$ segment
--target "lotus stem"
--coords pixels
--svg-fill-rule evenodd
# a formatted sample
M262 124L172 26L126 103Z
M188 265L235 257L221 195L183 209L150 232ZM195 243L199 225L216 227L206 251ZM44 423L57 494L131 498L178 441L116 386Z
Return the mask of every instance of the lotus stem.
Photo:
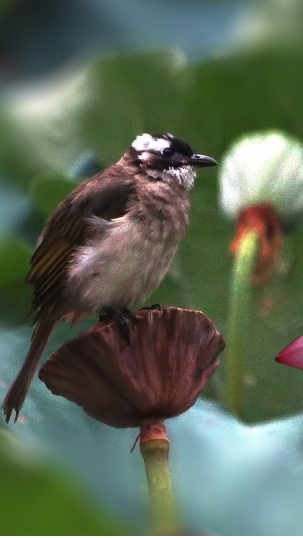
M245 415L245 375L247 356L247 337L249 330L249 320L251 313L251 306L252 300L251 296L253 275L258 251L259 237L257 232L253 230L248 230L242 237L239 243L235 256L232 278L229 312L229 331L227 341L226 363L227 373L225 398L229 410L237 417L242 419Z
M166 430L162 421L156 424L146 423L141 427L140 450L144 460L148 486L149 492L154 532L161 535L175 534L177 527L176 517L172 490L168 458L170 445L166 434Z

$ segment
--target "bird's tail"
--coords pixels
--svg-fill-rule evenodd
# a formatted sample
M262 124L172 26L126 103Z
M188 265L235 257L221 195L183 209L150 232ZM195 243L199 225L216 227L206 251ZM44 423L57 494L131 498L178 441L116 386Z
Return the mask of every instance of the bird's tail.
M15 410L15 423L25 400L31 382L38 366L39 362L52 330L56 322L47 320L41 320L38 324L33 334L29 350L22 367L15 380L9 389L3 402L2 407L8 424L13 410Z

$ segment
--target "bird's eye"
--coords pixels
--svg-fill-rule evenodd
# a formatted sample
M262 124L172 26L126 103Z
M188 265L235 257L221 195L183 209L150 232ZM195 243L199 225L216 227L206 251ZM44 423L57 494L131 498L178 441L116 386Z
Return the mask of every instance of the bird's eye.
M163 148L162 154L168 157L172 156L173 154L173 152L171 148L165 148L164 150Z

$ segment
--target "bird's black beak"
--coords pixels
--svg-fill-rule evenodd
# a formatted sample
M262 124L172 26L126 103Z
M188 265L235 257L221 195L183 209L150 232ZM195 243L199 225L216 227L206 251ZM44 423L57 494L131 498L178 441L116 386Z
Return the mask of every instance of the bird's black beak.
M208 156L200 154L193 154L191 158L189 160L189 164L195 166L201 167L205 167L214 166L218 164L214 159Z

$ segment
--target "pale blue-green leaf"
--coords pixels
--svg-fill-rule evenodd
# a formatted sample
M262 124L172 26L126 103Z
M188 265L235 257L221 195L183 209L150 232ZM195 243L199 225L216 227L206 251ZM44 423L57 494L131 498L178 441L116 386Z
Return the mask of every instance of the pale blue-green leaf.
M301 503L303 491L303 416L254 426L247 426L238 422L216 404L200 400L192 409L178 418L167 421L168 432L171 443L170 462L174 488L185 526L194 532L201 533L209 531L216 534L247 535L301 535L303 527ZM138 447L133 454L129 452L138 433L137 429L117 430L101 424L91 419L77 406L59 397L53 396L39 380L35 379L18 422L9 426L11 432L34 448L50 451L69 469L74 469L85 479L87 487L109 508L132 523L136 522L138 532L147 528L148 498L143 464ZM2 397L21 364L29 342L31 331L26 329L2 332L0 336L0 349L2 360L0 367L0 393ZM63 326L57 332L49 345L46 356L68 336Z

